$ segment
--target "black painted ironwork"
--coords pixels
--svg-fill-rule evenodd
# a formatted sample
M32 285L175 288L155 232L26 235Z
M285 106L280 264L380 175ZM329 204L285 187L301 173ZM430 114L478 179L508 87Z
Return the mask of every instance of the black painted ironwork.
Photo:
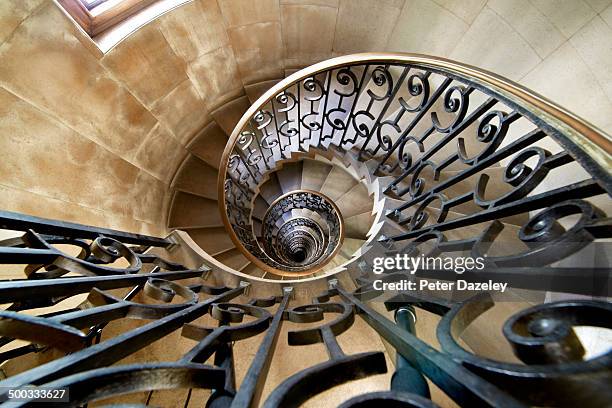
M197 388L211 390L206 407L295 407L337 385L395 370L388 390L347 397L340 407L434 407L426 378L460 406L520 407L525 406L607 406L612 402L612 349L588 360L574 327L583 326L612 329L612 305L605 300L589 299L568 300L537 305L490 325L501 330L520 362L512 363L486 358L466 349L459 340L472 324L496 303L487 292L461 298L442 298L425 291L412 295L392 295L373 288L372 257L399 253L434 256L465 252L487 258L485 271L464 273L465 280L505 279L518 288L609 296L610 265L575 266L562 263L610 235L610 220L592 198L609 200L610 175L570 146L568 140L532 113L464 77L434 69L390 63L368 63L333 68L294 83L265 103L249 121L232 151L225 181L225 201L232 228L248 251L263 251L251 225L251 202L266 174L294 153L325 149L362 161L379 176L386 194L395 199L386 219L393 228L384 231L347 271L346 281L357 283L357 290L332 278L327 291L314 298L310 304L291 304L295 287L286 286L269 298L250 298L248 281L232 287L210 285L203 279L209 268L190 269L154 254L152 248L172 249L175 241L4 212L0 213L1 228L23 233L0 243L0 261L24 276L0 282L0 298L6 306L0 313L0 361L14 361L52 350L60 356L0 380L0 407L37 406L38 402L8 400L8 390L31 385L48 388L69 388L69 401L44 406L77 406L138 391L187 389L185 406ZM282 202L264 228L265 248L293 267L301 262L299 252L310 262L330 254L331 237L340 225L327 203L317 199L309 208L319 206L327 228L305 216L278 220L296 205ZM382 349L349 354L338 339L353 330L356 318L366 321L395 351L395 368L389 365ZM284 379L264 396L264 388L271 366L299 358L301 345L323 344L329 358ZM120 362L176 331L196 343L175 361ZM422 310L440 316L436 332L439 349L420 338L413 320ZM237 382L235 351L260 334L257 350L248 362L245 377ZM495 253L495 242L512 224L519 244L508 253ZM584 173L583 179L551 184L552 176L566 167ZM110 322L138 321L115 337L104 337ZM416 276L452 280L457 278L451 271L416 270ZM384 282L415 278L404 271L390 271L379 277ZM62 307L62 302L78 295L88 295L77 307ZM274 354L279 341L291 345L291 356ZM493 195L488 189L495 175L506 189ZM281 337L283 322L293 322L298 328ZM215 324L207 326L195 321L207 315ZM510 139L514 125L528 128ZM36 308L55 307L52 313L36 314ZM544 141L553 141L563 148L552 150ZM66 252L65 245L77 248L77 255ZM481 152L472 151L474 140L481 144ZM385 311L395 311L395 320L386 316Z
M262 236L263 244L263 252L275 262L270 265L288 271L299 271L313 268L331 259L339 248L342 242L342 223L341 216L331 201L317 192L309 191L296 191L279 197L270 207L264 216Z
M31 344L0 354L3 361L47 349L57 349L66 355L0 381L1 391L28 385L70 389L70 402L45 406L79 406L88 402L132 392L179 388L213 390L207 406L255 407L293 407L338 384L386 372L389 368L381 350L346 355L336 337L350 330L358 314L398 351L398 363L389 391L365 394L346 401L342 407L376 406L382 403L392 406L432 407L423 374L462 406L586 405L596 406L610 402L612 352L583 362L584 351L571 328L576 324L611 328L612 308L609 303L581 300L540 305L509 318L503 332L524 365L491 361L464 350L456 340L471 322L494 304L487 293L454 303L434 298L392 300L386 304L397 311L398 325L367 305L382 294L366 284L351 294L336 281L331 281L329 291L314 299L312 304L290 307L291 286L277 296L238 303L231 301L246 291L248 282L234 288L209 286L202 282L185 285L178 282L188 278L200 278L206 269L190 270L145 252L149 247L166 241L84 226L82 237L75 223L68 232L55 222L35 219L47 234L35 233L27 216L11 217L11 228L26 230L23 235L3 242L3 263L16 265L29 262L24 269L25 279L0 282L0 300L10 306L0 313L0 333L3 347L18 339ZM299 349L301 345L324 343L330 359L283 380L265 399L261 400L266 375L272 363L286 361L288 356L273 356L276 342L285 341ZM145 361L135 364L113 365L118 361L180 328L184 337L198 342L177 361L166 362ZM438 337L443 350L437 351L419 339L414 330L415 307L441 314ZM241 384L236 384L232 348L240 347L241 341L266 332ZM89 297L77 308L36 316L26 311L57 304L62 300L85 292ZM100 340L105 324L122 319L144 319L148 322L110 339ZM287 339L278 339L282 321L307 324L307 328L289 332ZM218 322L217 327L204 327L190 322L207 313ZM68 255L55 247L58 243L76 245L81 251L78 256ZM1 406L36 406L36 402L6 400ZM125 297L119 297L109 290L121 288L131 289ZM128 246L115 238L125 234L124 239L140 245ZM124 258L126 267L108 266ZM133 300L138 292L145 297L138 301ZM213 363L204 363L214 356Z
M287 79L271 98L259 100L234 132L241 136L225 150L232 156L224 175L226 207L231 226L248 252L257 238L253 231L252 203L267 176L295 154L324 152L363 163L380 180L384 195L394 200L386 207L389 227L377 236L378 242L368 245L357 261L347 266L350 275L363 285L353 293L336 285L315 310L344 312L347 303L399 352L397 369L391 391L354 398L342 406L431 406L421 377L425 375L462 406L578 405L605 406L612 400L607 386L611 378L610 353L583 362L584 350L570 326L583 324L609 328L609 304L605 301L576 301L545 304L509 319L503 333L524 365L497 362L470 354L456 342L469 323L493 305L493 300L485 294L459 299L415 298L401 295L392 302L372 287L375 277L385 282L426 278L456 281L459 277L453 270L422 268L407 274L392 269L380 277L372 275L373 258L401 254L417 257L453 257L464 255L484 259L484 270L466 272L460 277L468 282L504 281L512 288L606 297L610 297L610 261L591 254L606 252L605 240L612 237L608 211L612 186L609 168L583 152L580 137L568 130L570 123L559 123L504 92L445 64L403 63L390 59L372 60L323 67L318 71ZM334 343L328 329L320 328L308 339L326 344L331 360L286 381L266 402L266 406L296 406L310 394L322 391L314 377L337 382L350 370L337 369L350 361ZM437 335L443 350L437 351L417 338L405 317L396 325L368 305L377 299L392 309L422 308L442 316ZM343 303L328 307L328 296L338 296ZM412 390L402 389L402 383L411 384ZM368 367L377 370L373 359Z
M237 131L241 136L225 151L232 155L228 167L224 170L226 211L233 230L247 252L256 253L257 239L253 233L252 200L268 174L295 153L328 151L339 156L351 155L368 165L377 176L390 178L384 194L402 202L388 210L388 218L404 228L382 238L398 248L428 241L435 243L434 253L438 254L453 246L445 242L449 231L472 228L487 232L478 238L463 236L474 241L468 246L477 255L486 256L491 267L546 265L565 259L595 240L611 237L610 221L606 213L597 207L597 202L608 202L612 187L609 170L582 152L575 140L555 126L498 90L487 88L469 76L449 69L409 63L371 61L324 69L312 76L303 76L289 83L270 100L260 102L256 111ZM524 248L500 256L488 250L499 246L502 240L506 248ZM575 223L568 221L572 216L579 219Z

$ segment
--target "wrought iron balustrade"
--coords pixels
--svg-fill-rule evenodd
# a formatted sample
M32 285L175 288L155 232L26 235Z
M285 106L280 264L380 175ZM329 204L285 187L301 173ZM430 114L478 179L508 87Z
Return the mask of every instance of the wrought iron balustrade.
M263 240L264 254L270 254L275 257L273 266L286 269L295 272L321 267L331 260L340 248L343 239L342 224L342 218L335 204L327 197L317 192L305 190L300 190L280 196L270 207L263 218Z
M462 406L520 407L525 406L607 406L612 400L612 349L591 357L577 332L581 326L612 330L609 263L596 246L610 238L610 140L603 132L535 94L494 74L447 60L411 55L371 54L342 57L309 67L280 82L260 98L238 123L224 154L219 181L220 210L229 235L249 258L289 273L308 273L332 257L342 239L342 222L332 201L316 193L284 196L270 211L258 238L251 223L254 198L266 177L282 163L301 154L324 152L362 164L384 198L382 227L338 276L278 284L264 279L240 279L221 270L174 259L183 242L175 237L160 238L0 212L0 228L21 233L0 243L0 259L13 278L0 282L0 358L5 377L0 383L0 407L39 406L34 400L8 400L8 390L30 386L69 389L69 402L48 402L49 406L82 406L89 403L122 403L121 395L140 392L151 396L169 389L185 391L172 405L205 404L209 407L296 407L340 384L393 371L387 390L352 396L342 403L342 408L375 406L432 407L435 390ZM465 280L505 279L514 288L590 296L530 306L502 321L488 318L497 301L488 292L462 297L444 297L426 290L410 294L389 294L373 287L372 258L399 253L436 257L466 254L486 258L486 268L478 273L464 272ZM484 321L488 332L501 331L516 360L497 360L464 347L465 333ZM273 378L271 367L299 361L304 345L323 344L328 358L283 379ZM357 353L348 352L341 339L365 333L356 326L361 319L389 345L393 366L380 347ZM436 345L416 332L415 316L427 312L435 322ZM157 340L170 342L174 358L156 362L147 351ZM452 281L458 277L453 271L420 269L415 275ZM295 301L296 292L310 293L322 280L327 289L305 302ZM403 270L375 276L388 283L411 277ZM237 360L249 341L248 361ZM276 353L280 343L289 346L288 354Z
M531 405L602 406L610 402L612 351L584 361L584 350L571 327L583 325L612 328L612 305L603 301L576 300L539 305L511 317L502 329L523 364L498 362L472 354L458 343L458 338L476 318L494 305L486 292L457 303L431 296L392 298L384 303L389 310L398 309L397 323L381 313L370 302L381 294L366 285L352 292L336 280L329 281L329 290L314 298L311 304L291 305L294 288L288 287L268 298L249 299L247 281L234 288L208 285L200 277L211 272L205 268L189 269L147 252L146 248L178 245L168 240L2 212L2 226L25 233L2 242L1 260L4 265L24 265L27 278L0 282L0 297L7 306L0 314L0 334L3 348L20 339L30 344L0 353L3 362L56 349L61 354L53 359L9 376L0 382L2 407L39 406L34 400L8 400L8 391L34 385L46 389L68 389L66 402L46 402L44 406L76 406L140 391L152 393L168 389L185 389L184 396L173 405L187 405L198 389L211 389L207 407L295 407L338 384L391 371L381 349L354 354L345 353L337 338L346 332L350 334L356 318L363 319L397 351L397 364L389 390L356 395L343 403L342 407L379 406L434 407L425 376L461 406L517 407ZM261 396L272 364L284 364L300 355L300 346L323 343L330 357L281 381L265 398ZM196 341L176 361L141 361L127 364L116 363L180 329L182 337ZM440 315L437 333L442 350L437 350L420 339L414 329L415 306ZM237 383L235 353L246 340L264 333L241 381ZM112 337L104 337L107 324L127 320L146 320ZM77 294L88 294L87 299L75 308L63 309L60 302ZM292 346L291 356L274 354L279 340ZM297 323L299 328L280 337L283 321ZM208 327L192 322L207 314L218 324ZM68 244L81 248L77 256L69 255L60 248ZM54 313L36 314L36 308L56 306ZM114 264L122 258L130 266L118 267ZM123 298L111 290L125 289Z
M387 219L403 227L378 238L387 242L390 251L415 251L426 242L435 244L429 255L470 250L474 256L485 256L490 267L548 266L578 252L590 243L612 236L607 212L612 185L610 174L610 137L581 119L517 84L491 73L449 60L410 54L358 54L325 61L298 72L271 88L246 113L236 127L225 150L219 177L220 210L230 236L247 257L255 263L266 257L252 250L256 240L251 227L252 200L265 177L281 163L295 154L324 151L363 162L385 184L384 195L396 200L396 205L388 209ZM448 234L460 236L456 243L448 242ZM476 228L480 234L461 233Z

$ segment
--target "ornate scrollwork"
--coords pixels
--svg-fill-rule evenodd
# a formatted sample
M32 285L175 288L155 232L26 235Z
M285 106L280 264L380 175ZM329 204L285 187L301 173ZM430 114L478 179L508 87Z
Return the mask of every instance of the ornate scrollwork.
M271 123L273 119L273 116L271 112L267 110L260 110L253 116L253 120L256 124L259 130L263 129Z
M394 80L388 68L380 66L375 68L372 72L371 76L373 85L380 88L384 88L382 94L376 94L373 89L368 89L367 92L372 99L378 101L383 100L390 97L392 93L394 82Z
M319 321L330 312L342 317L342 325L350 326L355 316L361 316L419 373L426 376L461 406L606 405L612 398L602 385L610 382L610 353L584 361L583 348L571 326L586 324L607 328L609 303L591 301L562 303L540 306L511 316L503 331L523 365L495 362L459 348L459 337L470 322L493 305L493 300L481 294L472 299L440 299L421 294L384 300L386 309L393 310L397 304L414 306L442 316L438 331L442 350L437 350L370 307L368 302L385 296L370 283L373 258L404 253L412 256L455 257L462 254L484 259L484 271L461 273L461 279L471 282L503 278L511 288L585 295L609 296L609 268L596 263L583 267L576 261L611 234L606 205L612 186L601 148L595 156L585 155L589 145L606 136L512 83L470 67L434 59L393 57L375 59L363 56L364 60L340 66L331 64L277 89L271 99L258 107L271 114L252 141L267 153L265 172L273 171L294 153L348 156L350 162L360 161L379 181L388 204L381 232L363 250L356 261L345 265L352 281L363 285L352 293L336 283L312 304L286 310L285 318L298 323ZM256 237L252 200L264 175L256 174L239 184L251 200L235 200L236 188L226 189L226 203L243 208L239 217L227 214L241 243L267 266L297 270L325 258L336 229L325 217L290 212L298 208L317 207L320 215L330 212L311 197L294 197L271 209ZM350 380L344 370L368 366L368 375L386 370L376 354L346 356L335 339L339 333L324 325L290 334L291 345L324 343L331 359L284 380L269 396L265 407L296 405L326 388L317 384L323 380ZM408 389L393 389L387 392L365 394L345 402L345 406L373 406L384 402L398 406L432 406L427 395L412 395ZM426 278L456 281L458 274L449 270L419 270L405 279ZM242 161L225 169L227 179L240 180L251 167ZM383 282L395 282L406 277L401 271L380 275ZM241 154L233 137L228 152ZM528 391L521 395L516 392L517 387Z
M551 139L567 146L558 129L554 132L525 108L504 94L483 87L461 73L429 68L419 63L374 62L332 68L309 75L279 91L253 115L252 120L263 133L261 140L254 136L238 142L235 146L260 143L253 149L270 153L264 160L268 171L275 169L275 161L285 159L294 151L320 150L359 151L358 159L363 161L371 159L376 163L376 174L394 177L384 192L405 202L388 213L390 217L406 228L405 232L385 239L392 242L408 240L438 229L455 228L506 217L524 220L526 213L543 210L548 202L561 202L569 198L585 199L604 192L596 183L580 182L553 190L550 196L535 197L556 170L577 164L574 154L549 148ZM227 174L247 192L253 193L263 176L252 165L256 156L245 155L244 161L231 159ZM257 239L245 237L250 221L248 217L237 217L244 243L253 249ZM242 205L247 215L252 204L241 199L233 208ZM496 227L486 230L491 233L481 246L493 240L493 231L504 230ZM307 241L317 235L300 232ZM435 212L428 208L434 205L440 206ZM569 257L570 250L562 252Z
M324 86L317 78L313 77L309 77L304 80L303 85L304 90L310 94L305 95L304 99L312 102L320 100L323 98L325 90L324 91Z
M111 275L119 272L128 274L138 272L142 266L141 259L127 246L113 238L101 236L94 239L91 243L87 244L82 241L52 236L48 237L29 230L21 239L25 245L35 248L45 249L51 253L54 258L52 265L47 265L44 272L38 272L44 266L40 264L30 264L25 269L26 275L30 278L38 279L58 277L71 272L89 275ZM72 256L56 248L57 244L71 244L81 247L81 252L76 256ZM113 263L119 259L123 259L128 263L128 267L120 268L104 265Z
M270 263L277 268L289 271L300 271L319 267L328 262L338 249L342 241L342 221L338 211L331 201L324 196L313 191L296 191L279 197L270 207L263 218L263 246L261 250L265 255L262 261L269 263L269 258L274 262ZM318 214L318 219L295 216L296 211L307 210Z
M429 77L431 73L427 72L424 73L417 73L410 76L406 82L406 86L411 96L416 97L421 96L420 102L412 108L402 96L397 100L403 108L408 112L414 112L421 111L426 105L429 99L430 91Z
M463 364L486 379L504 388L518 387L524 391L518 396L531 405L562 405L566 406L585 403L591 404L610 400L609 392L596 386L612 379L612 351L588 361L583 361L584 349L571 327L582 325L610 328L612 307L609 303L592 301L575 301L551 303L532 307L509 318L504 325L503 332L507 339L512 345L516 355L528 365L499 362L477 356L467 351L457 342L457 338L477 316L494 305L488 294L482 294L454 306L443 318L437 330L438 338L443 349ZM580 391L560 384L582 384ZM597 391L588 389L595 386ZM582 378L590 378L583 382Z
M275 97L276 102L280 105L285 105L278 108L278 112L287 112L292 110L297 103L297 99L293 93L288 91L284 91L280 93Z
M453 86L446 91L444 98L444 110L449 113L456 113L456 115L452 121L446 126L442 125L437 112L431 112L431 120L432 124L436 130L441 133L447 133L454 129L465 117L469 104L469 97L473 90L471 87L457 86ZM453 95L459 95L456 97Z
M350 67L345 67L337 71L336 76L337 82L341 85L345 87L350 86L349 91L340 91L336 89L333 91L340 96L345 97L350 97L354 95L358 90L358 81L357 77Z

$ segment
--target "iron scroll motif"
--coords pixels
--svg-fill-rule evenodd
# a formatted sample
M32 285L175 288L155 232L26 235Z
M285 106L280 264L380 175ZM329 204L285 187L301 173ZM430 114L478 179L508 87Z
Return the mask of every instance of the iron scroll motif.
M582 405L609 406L610 353L585 361L572 327L587 324L602 328L609 327L609 304L603 301L551 303L509 318L503 332L522 364L507 364L473 355L459 347L458 338L469 323L494 305L484 294L451 302L434 298L401 300L386 304L389 309L406 305L433 311L441 317L437 335L443 350L437 351L408 335L367 304L380 296L368 283L373 276L356 272L371 272L372 258L406 253L412 256L453 257L461 254L484 259L485 271L464 273L461 278L477 282L489 279L503 280L512 288L557 292L609 298L610 260L601 260L601 243L612 237L609 214L612 186L609 136L519 85L482 70L451 61L414 55L360 55L337 58L308 68L283 81L256 102L239 123L224 154L234 153L235 134L247 129L278 140L277 146L263 145L260 150L272 172L294 152L322 153L361 162L380 183L384 196L394 203L386 208L384 232L361 255L359 262L346 267L364 286L353 293L337 285L327 295L350 305L405 358L462 406ZM419 406L418 396L383 394L355 398L354 406L374 406L377 402L395 400L398 406ZM444 270L416 270L416 277L456 281L457 273ZM237 230L226 203L233 202L234 190L229 190L219 208L229 218L228 229ZM252 227L252 201L243 206L244 224ZM271 114L264 126L255 127L256 110ZM234 179L231 169L221 170L219 181ZM253 178L252 185L259 186L267 179L265 172ZM401 278L393 274L377 276L385 281ZM246 249L256 238L245 238ZM290 102L279 106L277 97ZM288 135L284 127L298 130ZM590 321L585 316L589 313L597 317ZM319 341L329 344L319 333ZM519 396L515 388L526 390ZM308 372L302 380L308 385ZM256 196L257 186L249 193Z
M331 200L318 192L302 190L298 190L279 197L269 208L263 218L262 249L267 256L275 261L273 265L287 271L299 271L321 267L331 259L339 249L342 243L343 236L341 215Z
M523 364L496 362L465 351L457 342L469 324L494 304L486 293L456 303L422 293L419 298L399 297L383 300L388 310L415 307L441 315L437 330L441 350L434 349L409 329L374 310L370 301L385 295L367 283L350 292L335 280L330 281L329 290L314 298L311 304L292 305L293 287L285 287L279 295L261 299L246 297L247 282L235 288L208 285L200 279L207 269L190 270L152 254L146 249L175 245L171 240L142 236L2 212L2 222L15 230L26 230L22 236L3 241L0 252L4 265L25 265L24 279L0 281L0 300L9 306L0 313L0 340L4 347L18 339L28 344L0 353L3 362L56 349L60 356L0 380L0 407L38 406L34 400L8 400L6 390L30 385L69 389L69 402L48 403L44 406L76 406L140 391L151 393L167 389L185 389L184 399L175 404L187 404L197 389L210 389L207 406L234 407L295 407L337 385L393 370L380 349L351 354L341 347L343 336L350 336L357 319L362 319L388 342L409 365L398 363L389 390L357 395L342 402L342 407L367 407L382 403L400 407L435 407L426 388L406 386L427 377L460 406L520 407L529 405L600 406L612 400L609 390L612 362L612 352L584 361L584 350L571 327L585 325L610 328L612 309L609 303L589 300L566 301L537 306L509 317L502 330ZM267 396L262 394L270 366L287 360L287 355L274 355L279 340L291 346L291 358L298 358L301 346L323 343L329 359L281 380ZM195 341L175 361L140 361L133 363L115 364L180 329L181 337ZM235 353L245 341L259 335L261 339L241 381L237 383ZM35 315L27 313L41 307L61 305L62 301L83 293L88 296L77 308L59 309L49 314ZM113 337L104 336L107 324L131 320L145 321ZM69 243L80 250L77 256L68 255L57 246ZM299 326L284 337L281 329L285 320ZM206 314L214 324L208 325L194 322ZM124 267L117 267L121 257L125 257ZM46 233L36 233L33 226Z
M434 407L424 377L460 406L522 407L527 406L607 406L612 400L612 351L587 359L575 329L581 325L611 330L612 310L607 300L569 300L538 305L515 314L498 326L520 362L509 363L481 356L462 347L460 339L495 303L486 292L463 299L442 299L427 292L390 297L376 289L366 275L349 274L358 289L349 289L343 280L329 280L329 289L305 305L292 304L293 287L286 286L269 299L249 298L249 282L233 287L207 285L208 268L190 269L152 254L151 248L170 248L177 243L166 239L0 212L0 227L24 234L0 243L1 263L24 269L19 279L0 281L0 298L6 306L0 313L0 361L4 363L54 352L54 358L0 380L0 407L37 406L35 401L9 401L6 390L30 385L70 389L70 401L57 406L77 406L138 391L153 393L165 389L185 389L184 406L198 389L210 389L207 407L296 407L334 386L393 370L381 349L349 354L341 341L355 331L356 320L362 319L396 351L394 378L387 390L348 398L342 408L375 406ZM473 279L504 277L516 288L608 296L609 267L563 267L568 261L601 240L612 237L606 206L612 186L608 170L584 152L572 134L509 94L463 71L432 62L372 58L338 66L333 64L281 84L284 88L254 106L230 141L220 173L221 202L228 229L247 252L262 260L275 253L272 263L301 269L298 253L313 261L330 257L339 243L331 239L342 225L326 202L307 192L282 202L270 215L264 244L252 232L253 199L268 173L294 152L325 151L354 157L378 176L385 195L396 201L384 219L390 231L371 243L378 251L363 252L359 261L368 269L370 257L398 253L439 256L463 252L487 259L487 269ZM329 359L281 380L267 395L263 390L272 364L283 364L288 356L274 355L278 342L289 344L292 358L298 359L302 345L323 344ZM174 361L120 362L176 332L194 342ZM436 331L439 349L424 341L413 329L387 315L402 308L439 315ZM260 340L248 362L243 381L236 381L236 351L258 336ZM418 270L415 276L454 280L454 273ZM320 209L318 216L282 216L299 207ZM138 322L116 336L107 337L110 324ZM403 278L404 274L387 273L380 278L385 282ZM85 299L76 307L63 304L79 294ZM299 327L282 337L284 321ZM55 307L54 312L37 314L36 308ZM499 242L513 242L501 252ZM76 248L76 255L63 249L66 245Z
M489 74L476 70L472 77L459 64L398 56L377 60L371 56L342 66L330 64L283 82L270 99L257 101L254 115L248 111L236 132L249 132L251 142L274 139L276 143L261 143L254 148L266 163L251 164L241 151L240 140L231 139L225 153L243 157L240 167L227 167L219 179L228 183L221 209L234 233L247 252L257 252L257 240L252 231L252 201L237 199L244 195L252 199L266 176L293 153L327 151L341 156L352 155L369 166L375 175L389 178L384 191L386 196L399 201L388 213L387 219L405 228L384 237L399 249L432 233L448 234L460 230L488 230L492 234L473 249L499 267L531 264L536 259L541 266L560 261L580 251L587 243L611 237L606 208L598 208L612 192L610 171L581 150L585 143L569 130L575 124L548 117L544 119L522 98L520 86L495 79L481 80ZM528 250L496 254L494 250L501 242L512 244L507 247L524 246ZM569 216L583 213L576 225L570 225ZM501 86L518 88L515 94L501 91ZM534 234L534 229L548 223L545 233ZM248 182L238 183L239 175L247 175ZM601 132L598 137L607 140Z

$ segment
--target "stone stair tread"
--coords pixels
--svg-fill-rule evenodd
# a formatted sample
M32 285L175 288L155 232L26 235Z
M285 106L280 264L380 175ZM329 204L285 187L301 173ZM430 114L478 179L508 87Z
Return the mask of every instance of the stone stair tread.
M230 136L240 119L250 106L250 101L246 95L237 98L227 103L213 111L211 114L215 121L225 133Z
M291 192L300 188L301 184L302 166L302 162L297 162L295 163L288 163L284 165L280 171L276 172L277 179L280 187L284 194Z
M222 155L228 140L226 133L214 120L201 130L192 140L187 146L187 149L193 154L208 164L216 169L219 169Z
M373 221L374 217L371 213L371 211L367 211L360 214L357 214L350 217L344 219L345 238L346 237L358 239L365 239Z
M321 193L327 196L332 200L336 200L358 183L351 175L342 169L334 167L329 173L321 189Z
M266 200L264 200L259 194L255 199L252 212L252 217L256 217L257 219L262 220L266 212L269 207L269 205Z
M262 233L262 228L263 226L261 221L257 219L253 218L252 219L253 230L258 238L259 237L260 237Z
M302 189L307 189L316 191L320 191L332 167L331 165L315 160L305 160L303 163L302 179L301 186Z
M191 154L183 161L170 186L176 189L203 197L216 200L218 196L217 191L217 185L218 171L199 158Z
M273 86L277 84L277 83L283 79L280 78L276 79L267 80L252 84L244 86L245 92L251 104L254 104L258 98L262 95Z
M361 248L365 240L359 239L349 238L345 237L340 251L346 258L350 259L356 251L357 252Z
M361 177L358 173L350 164L348 160L346 162L342 160L336 156L333 156L332 160L332 164L333 164L342 168L350 174L357 180L361 179Z
M241 272L251 276L261 277L263 273L263 271L256 265L252 262L251 262L241 269Z
M214 256L216 254L235 248L235 246L224 227L213 227L209 228L202 228L187 230L192 239L204 250L208 253Z
M169 214L169 220L168 224L169 228L179 228L193 226L217 226L223 224L219 214L217 201L181 191L176 191L173 197Z
M275 173L270 175L269 180L262 185L259 192L260 194L265 200L268 204L272 204L276 199L276 198L280 197L283 193Z
M344 218L348 218L355 215L368 211L372 211L372 199L371 199L366 186L361 183L358 183L349 190L338 199L336 200L336 204Z
M224 252L214 257L218 260L218 261L231 268L238 271L247 266L250 262L242 253L237 247L232 249Z
M322 267L322 271L326 272L337 267L341 265L349 260L350 259L346 257L339 253L323 268Z

